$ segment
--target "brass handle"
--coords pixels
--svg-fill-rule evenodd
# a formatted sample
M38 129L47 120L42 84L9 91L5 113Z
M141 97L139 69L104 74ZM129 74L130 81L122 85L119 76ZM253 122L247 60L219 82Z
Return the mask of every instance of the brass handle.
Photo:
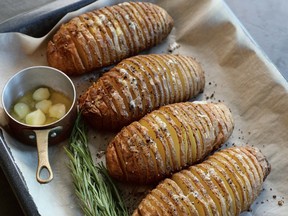
M6 117L5 119L6 116L3 108L1 106L0 109L0 127L6 127L8 123Z
M49 162L48 153L48 140L49 132L53 129L48 129L46 130L34 130L34 131L36 135L37 148L38 154L38 164L36 176L38 182L42 184L44 184L50 182L53 178L53 173ZM44 171L47 171L47 173L44 173Z

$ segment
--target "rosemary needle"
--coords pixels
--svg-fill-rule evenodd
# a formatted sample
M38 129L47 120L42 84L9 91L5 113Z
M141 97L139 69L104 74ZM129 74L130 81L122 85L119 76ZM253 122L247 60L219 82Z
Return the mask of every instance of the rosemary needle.
M79 113L70 137L69 146L65 150L70 160L69 165L73 179L76 194L80 202L80 205L85 215L90 216L125 216L129 214L120 195L117 188L110 177L103 163L95 165L92 158L91 153L88 147L87 129L81 118L81 113Z

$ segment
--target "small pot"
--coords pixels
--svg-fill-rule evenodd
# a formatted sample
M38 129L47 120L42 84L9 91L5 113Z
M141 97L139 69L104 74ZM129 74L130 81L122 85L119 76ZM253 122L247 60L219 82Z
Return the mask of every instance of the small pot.
M37 181L40 183L49 183L53 178L53 174L48 157L48 145L54 145L68 138L73 127L77 113L76 100L76 91L73 83L67 75L56 69L46 66L34 66L22 70L13 76L6 84L2 93L2 103L4 111L6 125L3 128L14 137L24 144L37 146L38 156L38 165L36 175ZM20 122L11 116L10 111L16 100L24 95L28 91L39 87L41 86L46 86L62 93L71 99L72 105L61 119L49 124L38 126L33 126Z

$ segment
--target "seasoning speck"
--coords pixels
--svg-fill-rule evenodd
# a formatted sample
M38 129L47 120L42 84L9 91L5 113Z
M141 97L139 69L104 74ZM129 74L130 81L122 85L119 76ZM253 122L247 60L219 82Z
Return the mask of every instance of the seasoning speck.
M99 158L101 158L104 154L105 156L105 151L99 151L96 153L96 157Z
M279 200L278 203L279 206L281 206L285 203L284 202L283 200Z

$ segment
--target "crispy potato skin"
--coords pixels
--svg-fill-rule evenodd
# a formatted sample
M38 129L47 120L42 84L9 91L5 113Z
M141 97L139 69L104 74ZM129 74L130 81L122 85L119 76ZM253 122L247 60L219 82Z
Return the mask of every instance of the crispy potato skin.
M214 215L238 215L242 212L248 209L260 193L262 189L263 182L271 170L271 166L263 154L256 148L247 146L241 147L233 147L225 149L215 153L202 163L190 167L175 174L170 178L165 179L142 200L137 209L133 212L133 216L160 215Z
M53 37L48 43L47 48L47 61L50 66L60 69L68 75L77 75L89 72L101 67L113 64L120 61L125 58L135 55L140 52L158 44L168 36L173 27L173 19L164 9L154 4L145 2L125 2L117 5L106 7L80 15L63 24Z
M94 83L87 90L79 99L79 106L85 119L95 128L105 130L118 130L136 120L138 120L146 114L164 105L179 102L186 101L196 96L203 91L205 84L205 77L204 72L201 66L194 58L182 55L162 54L151 54L149 55L140 55L128 58L123 60L109 71L105 73Z
M106 153L106 162L107 168L111 176L120 181L141 184L154 183L186 167L202 160L210 153L221 146L225 142L226 142L232 133L234 124L230 110L222 103L194 102L183 102L164 106L146 115L138 121L135 121L121 130L109 144Z

